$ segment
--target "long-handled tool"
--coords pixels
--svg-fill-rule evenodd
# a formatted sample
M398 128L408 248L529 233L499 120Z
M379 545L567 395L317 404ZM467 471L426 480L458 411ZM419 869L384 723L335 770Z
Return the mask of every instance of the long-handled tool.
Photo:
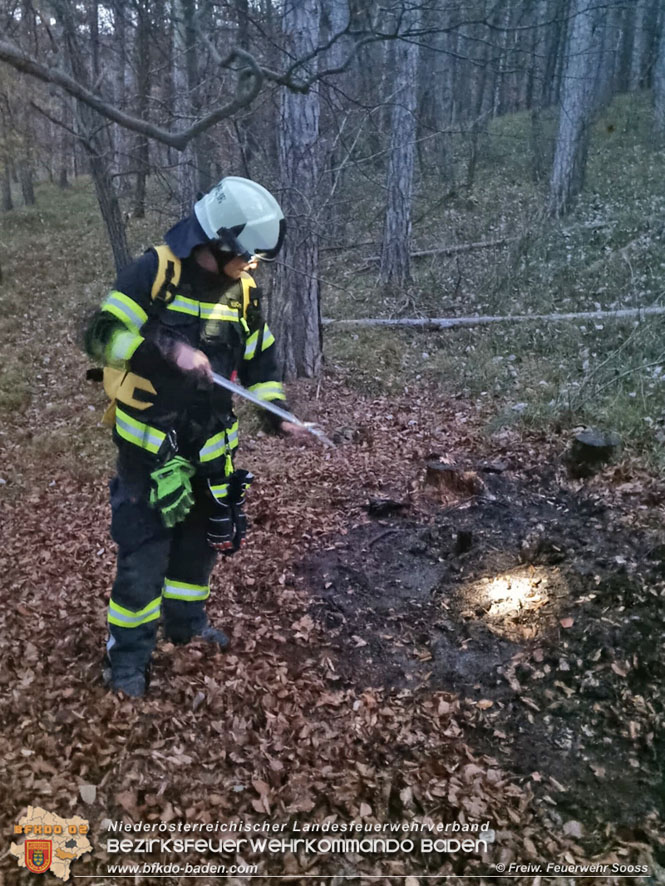
M327 446L335 448L335 445L316 424L302 421L293 414L269 401L263 399L242 386L214 372L212 377L215 384L241 397L289 422L302 428L320 440Z

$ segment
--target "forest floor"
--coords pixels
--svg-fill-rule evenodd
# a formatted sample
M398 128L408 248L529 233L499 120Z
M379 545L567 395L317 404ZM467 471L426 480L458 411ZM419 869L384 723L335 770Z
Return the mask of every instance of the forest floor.
M258 865L260 875L287 874L293 883L318 875L327 882L398 882L394 878L465 876L484 884L506 864L607 864L606 883L623 883L622 873L649 871L655 883L663 874L663 635L665 572L662 526L665 485L626 459L589 480L570 480L561 462L562 439L502 429L488 437L481 410L470 402L445 400L425 389L416 397L364 399L330 375L319 386L296 385L293 404L333 432L339 446L331 452L258 435L246 441L242 462L259 476L251 503L253 534L245 552L215 570L211 618L231 632L232 652L218 655L196 644L184 649L159 642L149 697L137 702L109 695L101 685L99 664L113 558L104 475L88 482L46 460L23 465L20 445L34 433L39 414L29 408L5 425L0 678L2 686L4 795L0 828L7 834L28 805L90 820L94 850L73 871L99 885L107 863L147 860L105 852L106 821L277 821L295 836L310 822L435 826L474 822L489 826L487 852L437 851L427 844L429 831L408 834L414 849L393 853L269 853L244 847L211 860ZM458 490L426 483L426 462L438 459L461 468ZM31 883L8 856L1 861L7 883ZM90 388L90 402L101 409L102 395Z

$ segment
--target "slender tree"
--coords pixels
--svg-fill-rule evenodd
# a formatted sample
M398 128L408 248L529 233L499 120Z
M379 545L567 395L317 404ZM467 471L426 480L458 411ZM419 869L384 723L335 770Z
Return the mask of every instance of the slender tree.
M389 161L386 185L387 197L380 270L381 283L405 284L411 279L410 266L411 218L416 130L416 99L417 95L418 45L416 41L404 39L398 42L396 48L394 93ZM418 28L420 13L416 6L404 10L403 27L407 32Z
M629 87L631 91L638 90L643 84L649 42L647 24L649 13L649 0L635 0L634 5L634 20L633 43L631 57L630 78Z
M150 63L150 0L138 0L136 7L137 21L134 55L136 76L136 111L139 118L146 119L148 111L148 96L151 84ZM134 138L133 159L136 172L136 180L134 196L134 215L138 218L145 217L146 187L146 181L149 171L150 154L148 138L142 134L136 134Z
M274 287L274 308L271 313L271 321L277 330L285 378L290 379L299 376L312 377L318 374L321 364L321 335L318 270L319 237L313 219L315 211L319 169L319 153L317 149L320 110L318 89L314 87L304 94L283 91L280 104L279 158L282 184L282 203L287 221L288 232L285 245L279 260ZM284 4L283 30L291 57L298 58L314 51L318 43L321 11L320 0L301 0ZM317 62L315 58L306 66L305 75L315 75Z
M551 215L563 215L583 186L596 81L594 73L599 56L597 45L597 25L598 7L590 0L573 0L571 8L572 18L565 65L558 130L548 203L548 210Z
M322 156L319 160L329 169L329 190L324 207L327 232L331 240L340 239L343 228L337 197L344 183L343 176L344 172L343 151L340 136L348 111L345 105L342 90L346 91L346 78L341 74L330 78L321 86L322 104L321 126L322 136L320 143ZM329 0L324 10L325 34L326 42L333 42L326 58L329 66L333 69L342 65L349 51L349 40L345 33L349 26L350 13L348 0Z
M653 74L654 125L654 129L657 139L661 140L665 139L665 14L661 18L660 31L656 59Z
M4 212L10 211L14 208L11 186L10 162L8 151L5 149L0 156L2 163L2 179L0 186L2 195L1 202L1 207Z
M86 152L102 217L106 227L117 270L123 267L131 260L125 227L110 172L109 157L111 150L107 128L100 125L102 118L87 104L79 101L77 109L77 125L79 138ZM86 56L72 10L66 3L62 2L56 5L60 30L65 49L65 56L74 80L85 87L89 85L89 75L86 69ZM93 58L94 56L94 31L93 33Z
M195 53L193 24L194 0L173 0L173 61L174 113L177 118L186 119L192 115L192 94L194 86ZM180 200L180 210L182 215L188 214L195 200L197 191L196 160L195 145L190 141L177 158L178 193Z

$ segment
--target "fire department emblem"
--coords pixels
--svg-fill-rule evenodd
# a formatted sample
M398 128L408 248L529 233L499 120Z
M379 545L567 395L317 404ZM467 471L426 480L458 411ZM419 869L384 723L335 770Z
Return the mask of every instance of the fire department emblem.
M35 873L42 873L48 870L51 865L52 857L52 841L48 840L25 840L25 864L28 870Z

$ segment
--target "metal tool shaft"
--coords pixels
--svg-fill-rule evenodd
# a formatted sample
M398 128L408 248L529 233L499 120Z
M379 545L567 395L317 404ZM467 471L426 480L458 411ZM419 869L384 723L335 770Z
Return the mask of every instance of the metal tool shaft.
M215 384L251 402L259 407L268 411L288 422L303 428L329 446L334 447L333 443L324 435L321 429L310 423L304 422L293 414L269 401L261 398L241 385L236 383L217 373L213 372L212 377Z

